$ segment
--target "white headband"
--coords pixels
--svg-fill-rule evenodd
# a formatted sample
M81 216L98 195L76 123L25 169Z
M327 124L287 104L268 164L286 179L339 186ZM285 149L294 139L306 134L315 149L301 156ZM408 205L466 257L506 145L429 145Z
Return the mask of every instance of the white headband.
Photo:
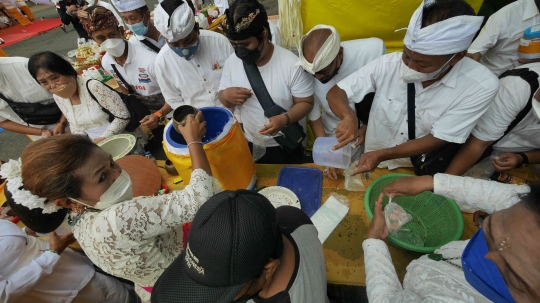
M5 179L7 183L6 188L10 192L15 203L22 205L30 209L40 208L43 209L42 213L47 214L57 212L61 207L56 206L53 202L45 203L48 200L33 194L23 187L22 172L22 164L20 158L17 160L10 159L9 162L3 164L0 168L0 176Z
M467 49L472 42L483 21L483 17L477 16L459 16L450 18L443 21L432 24L421 29L424 1L414 13L410 20L404 40L405 46L410 50L416 53L427 55L445 55L454 54Z
M113 0L112 2L115 7L118 11L120 13L132 11L140 8L146 6L146 4L145 0Z
M326 25L318 25L313 28L305 35L301 39L299 46L299 51L300 63L305 70L310 73L315 74L329 65L334 61L338 54L341 46L340 43L340 38L339 34L334 27ZM314 31L319 29L329 29L331 32L330 36L327 39L317 53L312 63L308 62L304 56L304 42L307 36Z
M166 11L162 8L161 4L157 6L154 12L154 25L164 38L165 38L170 42L175 42L188 36L193 30L195 24L195 20L192 10L186 2L177 7L171 16L168 15ZM169 18L170 20L170 26L169 23Z

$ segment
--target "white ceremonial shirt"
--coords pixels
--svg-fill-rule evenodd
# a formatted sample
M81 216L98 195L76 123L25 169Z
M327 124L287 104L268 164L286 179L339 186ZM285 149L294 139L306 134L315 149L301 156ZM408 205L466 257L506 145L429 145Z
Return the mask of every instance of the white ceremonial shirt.
M502 137L507 128L526 105L531 94L531 89L529 83L517 76L508 76L500 79L500 87L494 101L488 110L481 118L471 134L483 141L495 141ZM531 109L521 122L516 125L507 135L493 146L494 150L505 152L525 152L540 149L540 120ZM540 76L540 63L533 63L521 66L520 68L528 68Z
M127 82L142 96L149 96L161 93L161 91L156 78L154 63L156 60L157 54L154 52L138 46L131 43L127 43L128 53L126 60L123 66L117 64L114 58L108 53L105 54L102 59L102 66L112 75L116 76L111 64L115 64L118 71ZM119 77L115 77L119 83L124 84Z
M227 59L234 51L228 39L223 35L213 32L201 29L199 38L200 42L198 51L194 58L189 61L179 56L166 44L157 56L155 66L157 79L166 102L174 109L185 104L200 108L200 107L213 106L224 107L218 99L218 90L223 68Z
M491 16L469 48L467 53L481 53L482 55L480 62L487 67L498 76L504 72L520 65L518 61L518 49L519 43L525 29L540 23L540 14L534 0L519 0L505 6Z
M273 54L269 62L263 66L259 67L260 73L268 91L274 102L286 110L290 110L294 106L293 97L302 98L308 97L313 95L313 76L307 73L303 70L302 66L297 64L298 58L291 52L279 46L275 45ZM261 129L264 125L265 118L263 109L254 93L242 106L236 107L240 112L246 137L252 143L253 139L252 133ZM231 87L242 87L253 91L246 74L241 60L233 53L226 62L219 88L220 91ZM264 139L267 147L274 147L279 145L273 138L269 137Z
M0 57L0 93L14 102L23 103L41 103L46 104L54 102L53 96L46 90L40 86L27 70L28 59L21 57ZM8 120L14 122L27 126L27 125L11 108L0 96L0 122ZM30 125L31 127L42 128L42 125ZM40 136L31 136L35 140L41 138ZM46 127L52 130L55 125L50 125Z
M326 96L329 90L336 84L354 72L358 71L363 66L386 53L386 49L383 41L378 38L370 38L366 39L361 39L346 41L341 43L343 50L343 61L340 67L337 75L325 84L314 78L314 93L315 103L313 109L309 115L310 122L316 120L322 117L322 121L325 131L327 137L335 137L335 129L341 120L333 114L329 106ZM352 109L355 110L354 104L350 104Z
M161 35L159 36L158 41L155 40L151 38L144 36L138 36L134 34L133 34L131 38L130 37L129 42L142 47L150 51L155 52L141 41L146 39L149 42L160 49L166 44L166 39Z
M496 94L499 85L498 78L485 67L470 58L465 57L461 60L440 80L424 89L421 83L415 83L416 94L415 98L416 110L416 119L415 124L416 138L420 138L430 134L444 141L458 143L464 143L480 117L487 110ZM365 152L380 150L394 147L408 141L407 104L407 84L401 79L402 69L407 68L402 59L402 51L385 55L373 61L337 84L341 89L345 90L350 102L361 102L366 94L376 92L370 114L370 121L376 122L368 124L365 143ZM400 158L381 162L378 167L392 169L400 167L412 167L410 158Z
M67 248L61 255L46 251L49 247L49 243L43 240L26 235L19 226L5 220L0 220L0 249L1 253L0 264L0 302L29 303L69 303L76 297L79 291L85 287L95 274L92 262L86 257Z
M407 265L407 272L403 280L403 284L400 283L387 246L383 241L375 239L368 239L363 242L364 260L366 271L366 277L367 295L370 302L393 302L408 303L431 302L456 303L485 303L492 302L474 289L466 280L462 269L442 261L435 261L430 259L425 255ZM509 207L521 201L520 195L530 192L529 186L513 185L437 173L434 177L434 193L455 200L462 211L472 213L477 210L481 210L490 214ZM450 242L434 252L442 254L444 258L458 258L449 262L461 267L461 256L469 240Z

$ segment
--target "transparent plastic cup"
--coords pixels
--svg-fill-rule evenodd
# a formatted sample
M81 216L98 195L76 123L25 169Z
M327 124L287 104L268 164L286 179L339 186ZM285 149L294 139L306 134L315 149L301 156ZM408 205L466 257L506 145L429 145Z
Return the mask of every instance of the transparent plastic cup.
M327 137L321 137L316 139L313 148L313 159L315 163L320 166L325 166L329 167L346 169L350 166L352 153L351 144L349 144L337 150L332 150L333 146L338 144L337 138Z

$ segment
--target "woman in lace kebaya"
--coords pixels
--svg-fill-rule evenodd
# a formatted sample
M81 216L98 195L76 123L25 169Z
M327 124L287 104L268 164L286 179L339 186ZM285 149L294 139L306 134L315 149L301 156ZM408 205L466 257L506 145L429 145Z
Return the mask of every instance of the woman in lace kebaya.
M129 112L119 94L97 80L84 79L82 76L78 76L71 64L57 54L48 51L35 54L29 59L28 69L33 78L44 88L51 92L61 111L67 119L72 133L88 135L96 144L105 139L117 134L124 133L130 117ZM136 137L139 144L146 144L147 135L138 127L132 134ZM109 115L102 110L104 108L117 117L109 123Z
M205 132L205 122L199 122L199 116L189 116L185 127L180 126L181 133L188 143L193 169L190 184L184 189L160 196L132 198L131 178L112 160L111 156L84 137L75 135L66 135L51 137L34 142L23 151L20 162L12 160L2 166L2 174L8 177L6 188L12 194L14 202L32 208L43 208L43 213L69 210L69 218L73 233L86 254L97 265L110 274L132 281L136 284L136 291L144 302L149 302L152 287L160 275L181 252L183 241L182 224L192 221L199 207L217 192L219 185L211 176L211 170L202 145L201 140Z
M525 302L540 302L540 200L540 182L530 186L510 185L437 173L434 177L428 176L402 178L387 186L384 191L388 196L415 195L428 190L455 200L463 212L474 212L475 223L482 228L469 240L450 242L428 256L423 256L409 264L402 285L399 281L387 247L383 241L388 234L380 198L375 207L374 219L363 243L368 298L370 302L389 302L414 303L421 302L476 303L493 302L502 303ZM482 223L478 218L485 218Z

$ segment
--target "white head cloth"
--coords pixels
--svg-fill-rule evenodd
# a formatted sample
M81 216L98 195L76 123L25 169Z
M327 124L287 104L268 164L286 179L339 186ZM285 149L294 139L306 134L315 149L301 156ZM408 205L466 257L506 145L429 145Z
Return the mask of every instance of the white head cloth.
M188 36L193 30L195 24L195 20L192 10L188 4L185 2L173 11L173 15L169 16L159 3L154 12L154 25L164 38L165 38L170 42L175 42ZM170 26L169 23L169 18L170 20Z
M140 8L146 6L146 4L145 0L113 0L111 1L115 7L118 11L120 13L132 11Z
M340 38L339 34L334 27L326 25L317 25L310 30L307 34L302 37L299 46L299 51L300 63L305 70L311 74L315 74L329 65L334 61L339 52L341 46L340 43ZM304 56L304 42L307 36L314 31L319 29L327 29L331 31L330 35L319 50L316 55L312 63L307 61Z
M483 17L475 16L461 16L453 17L437 23L421 28L423 11L425 0L414 13L408 26L404 41L405 46L410 50L416 53L427 55L443 55L454 54L467 49L472 42L483 21Z

